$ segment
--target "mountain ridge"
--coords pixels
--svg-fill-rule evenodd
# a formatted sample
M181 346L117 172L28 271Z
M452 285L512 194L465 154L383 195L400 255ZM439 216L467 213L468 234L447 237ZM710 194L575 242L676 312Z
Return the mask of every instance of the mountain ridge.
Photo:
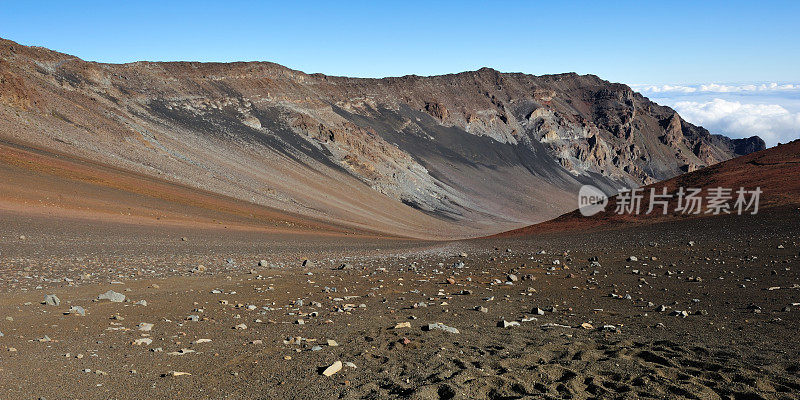
M0 133L4 137L95 159L117 166L203 188L262 205L364 229L381 226L381 230L407 236L460 237L499 232L552 218L574 207L574 194L583 183L592 183L611 193L623 187L647 184L764 148L760 138L730 139L685 122L673 109L655 104L626 85L607 82L594 75L563 74L536 76L519 73L503 73L489 68L429 77L355 78L308 74L269 62L203 63L195 62L139 62L124 64L89 63L73 56L1 40L0 53Z

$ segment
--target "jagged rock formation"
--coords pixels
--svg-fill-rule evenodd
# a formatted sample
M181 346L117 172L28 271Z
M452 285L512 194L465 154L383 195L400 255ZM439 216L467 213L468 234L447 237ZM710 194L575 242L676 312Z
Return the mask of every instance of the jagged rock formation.
M581 184L591 182L610 192L625 186L647 184L765 148L761 139L731 140L685 122L671 108L659 106L622 84L610 83L592 75L563 74L546 76L502 73L489 69L442 76L363 79L307 74L270 63L162 63L140 62L120 65L86 62L68 55L0 40L0 137L86 157L112 165L233 196L240 199L330 221L415 236L460 236L497 232L550 218L576 207L574 194Z

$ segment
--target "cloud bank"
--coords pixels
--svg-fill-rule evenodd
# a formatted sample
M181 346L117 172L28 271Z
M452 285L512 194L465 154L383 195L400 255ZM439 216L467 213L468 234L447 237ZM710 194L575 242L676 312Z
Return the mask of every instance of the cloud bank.
M784 83L785 84L773 83L749 84L734 85L713 83L693 85L648 85L636 84L630 86L635 90L645 94L685 93L732 93L755 92L772 92L795 91L800 91L800 84Z
M749 137L755 135L762 137L769 147L800 138L800 83L785 83L767 82L736 84L708 83L689 85L631 85L631 87L660 104L672 107L687 121L704 127L714 134L721 134L735 138Z
M791 112L782 106L775 104L750 104L716 98L710 101L701 102L691 101L679 101L672 106L685 120L704 127L713 133L719 133L738 138L757 135L764 139L768 146L773 146L780 142L784 143L800 138L800 112Z

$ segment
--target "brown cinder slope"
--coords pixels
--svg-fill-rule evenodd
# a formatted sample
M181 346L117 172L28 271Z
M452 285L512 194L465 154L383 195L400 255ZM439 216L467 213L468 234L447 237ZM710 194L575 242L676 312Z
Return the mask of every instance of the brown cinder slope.
M661 180L765 147L761 139L731 140L687 123L670 108L657 105L627 87L589 75L566 74L541 76L499 72L489 69L442 76L363 79L308 74L265 62L232 63L142 62L119 65L88 62L43 48L27 47L0 38L0 139L76 156L299 215L359 229L374 229L399 235L433 238L467 237L503 231L552 218L569 210L569 201L581 185L590 182L611 193L622 186L636 186Z
M146 225L170 225L188 228L217 228L280 233L311 233L319 235L346 235L379 236L377 233L337 225L273 209L211 192L100 164L89 160L12 143L0 140L0 212L21 215L44 215L50 218L54 229L59 228L66 219Z
M732 189L734 199L729 203L733 206L736 196L735 191L742 187L749 191L758 187L764 192L760 195L759 210L780 207L800 205L800 139L792 142L720 163L695 172L684 174L669 180L645 186L641 206L642 214L638 215L627 213L619 214L615 213L618 197L611 197L604 211L590 217L585 217L577 210L563 215L550 221L496 235L493 237L514 237L534 235L549 232L565 232L590 228L603 229L654 223L680 219L700 218L714 216L706 213L705 203L703 203L703 213L698 215L676 213L677 198L673 197L670 201L667 216L661 213L661 206L655 206L653 214L645 214L650 202L649 195L652 187L660 194L665 187L668 194L676 195L678 188L702 188L704 197L708 189L720 187ZM574 200L577 206L577 196Z

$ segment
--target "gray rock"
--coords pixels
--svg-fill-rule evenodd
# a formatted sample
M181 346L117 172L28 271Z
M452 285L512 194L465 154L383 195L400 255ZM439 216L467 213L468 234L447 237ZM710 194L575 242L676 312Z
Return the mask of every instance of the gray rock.
M535 315L544 315L545 313L546 312L542 309L537 307L532 309L531 313Z
M49 294L44 296L44 302L46 305L55 306L59 306L61 302L59 298L54 294Z
M127 297L123 294L111 290L108 291L98 296L98 300L108 300L112 302L124 302L126 298Z
M675 310L671 312L670 315L675 316L679 316L684 318L688 316L689 315L687 311L683 311Z
M138 325L138 330L147 332L151 331L155 324L143 322Z
M69 313L72 314L83 316L85 316L85 310L83 307L79 306L71 306L70 310L69 308Z
M601 330L611 332L619 332L620 330L615 325L607 324L601 328Z
M516 321L509 321L503 320L498 322L498 326L504 328L508 328L516 326L520 326L520 323Z
M458 334L460 333L458 329L436 322L438 323L432 323L427 325L427 329L428 331L439 330L444 331L450 333Z

